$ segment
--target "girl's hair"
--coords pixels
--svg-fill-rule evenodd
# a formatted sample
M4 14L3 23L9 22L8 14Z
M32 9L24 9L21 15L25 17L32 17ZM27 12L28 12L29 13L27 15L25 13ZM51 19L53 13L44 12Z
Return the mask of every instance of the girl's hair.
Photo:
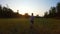
M32 15L33 17L33 12Z

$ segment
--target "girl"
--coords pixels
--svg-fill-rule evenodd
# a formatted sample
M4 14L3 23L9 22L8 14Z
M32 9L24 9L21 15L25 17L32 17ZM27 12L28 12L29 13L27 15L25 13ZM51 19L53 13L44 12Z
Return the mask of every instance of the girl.
M34 25L34 17L32 12L31 21L30 19L32 25L33 23Z

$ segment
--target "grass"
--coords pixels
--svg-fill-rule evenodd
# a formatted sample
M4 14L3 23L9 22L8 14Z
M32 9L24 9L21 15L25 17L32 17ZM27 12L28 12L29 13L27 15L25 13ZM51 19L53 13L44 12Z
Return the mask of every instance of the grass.
M60 20L56 19L55 19L47 18L49 19L43 18L36 18L34 19L33 30L30 29L31 24L30 23L30 19L22 18L9 18L11 19L7 18L9 19L0 19L0 34L31 34L32 31L33 33L34 34L60 34Z

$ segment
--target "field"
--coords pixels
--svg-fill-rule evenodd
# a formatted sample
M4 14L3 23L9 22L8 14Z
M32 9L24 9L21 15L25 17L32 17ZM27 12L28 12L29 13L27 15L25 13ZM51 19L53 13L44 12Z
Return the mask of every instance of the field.
M30 28L31 24L30 23L30 19L24 18L8 18L6 19L0 19L0 34L60 34L60 20L59 19L55 19L47 18L49 19L45 18L35 18L34 21L33 28L32 29Z

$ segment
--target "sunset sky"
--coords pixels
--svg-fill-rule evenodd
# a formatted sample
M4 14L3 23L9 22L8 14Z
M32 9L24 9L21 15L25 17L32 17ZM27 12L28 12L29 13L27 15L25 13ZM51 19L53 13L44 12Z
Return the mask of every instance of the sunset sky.
M45 14L43 13L47 11L51 8L50 7L56 6L57 3L60 2L60 0L0 0L0 4L3 6L6 6L7 3L10 9L11 8L14 12L18 12L16 11L19 10L19 13L22 14L28 13L30 16L32 12L33 14L34 12L34 16L35 15L39 14L39 16L43 16Z

